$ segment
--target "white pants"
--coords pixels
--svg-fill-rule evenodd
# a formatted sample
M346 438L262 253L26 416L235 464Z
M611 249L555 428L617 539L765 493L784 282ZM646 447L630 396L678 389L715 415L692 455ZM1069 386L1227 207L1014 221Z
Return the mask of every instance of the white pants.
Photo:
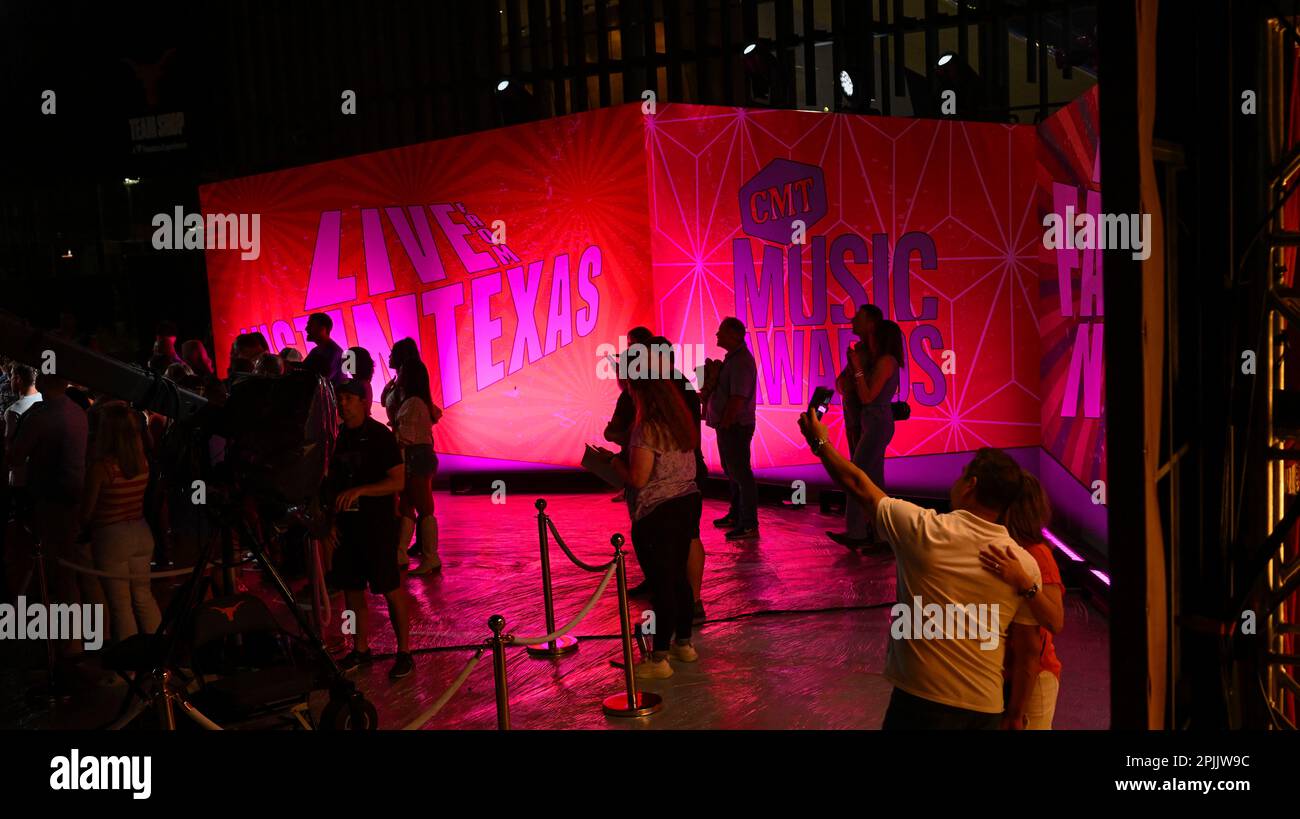
M1029 693L1026 705L1026 715L1028 719L1027 730L1051 730L1059 689L1059 680L1051 671L1042 670Z
M112 636L119 641L134 635L139 631L154 632L161 621L161 613L151 590L151 582L148 576L155 543L151 531L144 519L138 520L107 525L94 529L92 538L95 569L117 575L133 575L132 579L100 578L107 600Z

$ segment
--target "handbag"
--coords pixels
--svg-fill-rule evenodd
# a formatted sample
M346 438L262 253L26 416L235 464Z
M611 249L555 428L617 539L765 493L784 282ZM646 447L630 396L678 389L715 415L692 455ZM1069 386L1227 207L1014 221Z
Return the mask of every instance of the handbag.
M911 414L910 405L905 401L897 401L891 403L891 409L893 417L896 421L909 419Z

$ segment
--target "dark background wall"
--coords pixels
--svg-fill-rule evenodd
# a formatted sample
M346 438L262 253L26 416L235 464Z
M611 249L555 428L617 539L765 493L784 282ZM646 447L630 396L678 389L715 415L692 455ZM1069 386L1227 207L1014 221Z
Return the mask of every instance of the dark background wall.
M209 336L203 253L154 250L152 215L180 207L198 212L197 187L203 183L491 128L508 121L558 115L641 99L647 89L664 101L868 111L897 115L932 112L943 87L960 89L962 118L1027 121L1047 115L1095 82L1094 2L907 0L423 0L173 3L149 1L127 5L85 2L11 3L0 6L0 96L7 112L0 136L0 305L48 327L69 313L83 339L94 333L109 351L138 356L160 317L178 321L182 337ZM356 116L341 113L342 91L356 92ZM42 92L55 91L55 115L42 114ZM856 96L842 92L839 71L850 70ZM937 72L936 61L947 50L957 55L947 72ZM496 93L501 78L513 80L509 95ZM161 125L173 133L156 137L146 130Z

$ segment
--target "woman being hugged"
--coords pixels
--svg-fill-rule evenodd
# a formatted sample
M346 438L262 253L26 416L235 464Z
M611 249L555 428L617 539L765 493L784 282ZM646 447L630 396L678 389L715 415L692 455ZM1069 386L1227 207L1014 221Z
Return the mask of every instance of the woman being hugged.
M1062 666L1055 653L1053 638L1063 627L1063 603L1064 585L1054 557L1044 542L1043 530L1051 518L1050 504L1038 480L1029 472L1022 472L1022 488L1019 498L1008 508L1003 521L1012 538L1033 557L1041 572L1041 588L1035 587L1008 548L1000 549L992 545L981 551L980 558L985 569L997 575L1028 598L1028 605L1040 626L1036 635L1030 631L1007 646L1005 666L1010 688L1004 727L1012 729L1051 730L1059 688Z

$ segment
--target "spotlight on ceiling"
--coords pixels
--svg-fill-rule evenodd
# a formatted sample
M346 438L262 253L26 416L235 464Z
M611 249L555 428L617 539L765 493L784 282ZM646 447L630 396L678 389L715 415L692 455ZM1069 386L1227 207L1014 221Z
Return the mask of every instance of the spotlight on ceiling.
M854 93L854 84L851 76L846 70L842 70L839 75L839 82L842 90L847 97L852 97Z
M503 78L496 85L494 100L500 124L508 126L536 120L542 118L543 112L538 101L523 84Z
M954 52L949 51L941 55L938 59L936 66L943 67L949 64L956 56Z
M751 43L744 48L742 62L747 80L749 103L781 107L787 104L794 96L785 89L785 74L781 68L781 61L777 54L773 43L769 40L761 39Z

